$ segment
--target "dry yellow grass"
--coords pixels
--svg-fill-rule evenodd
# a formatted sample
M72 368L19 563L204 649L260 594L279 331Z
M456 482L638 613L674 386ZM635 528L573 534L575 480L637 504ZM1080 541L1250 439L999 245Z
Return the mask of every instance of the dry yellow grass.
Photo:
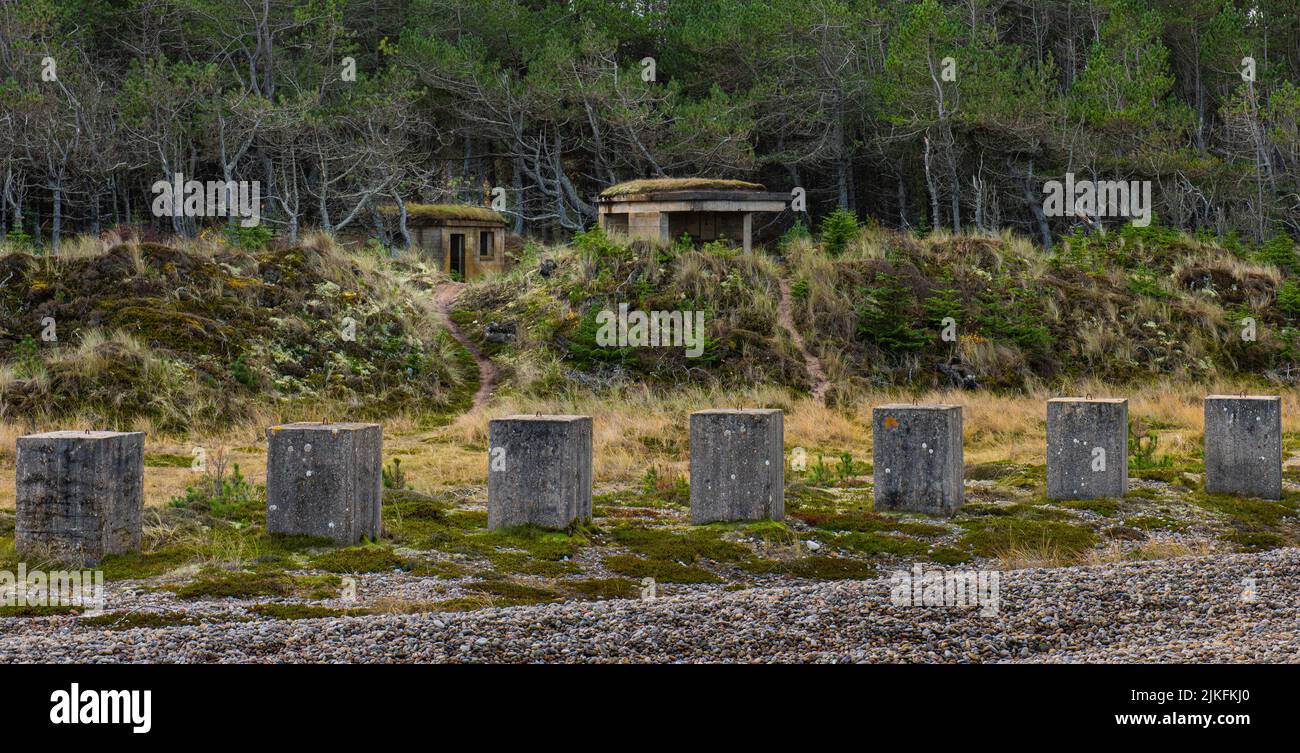
M1119 542L1113 541L1100 548L1092 549L1085 554L1084 564L1092 565L1210 555L1219 551L1215 541L1204 539L1187 539L1185 540L1157 540L1147 541L1135 546L1126 546Z
M1075 553L1065 551L1048 541L1018 544L997 555L998 568L1002 570L1013 570L1033 568L1053 568L1078 564L1079 558Z
M612 396L562 394L536 399L509 394L496 398L485 410L464 414L445 426L427 429L427 420L417 415L397 415L385 420L385 463L398 456L410 487L423 491L486 484L487 422L493 417L522 413L573 413L593 416L596 483L625 484L641 478L652 464L663 474L686 474L689 466L688 425L690 412L710 408L774 407L784 409L786 450L802 447L813 457L820 452L832 458L846 451L857 459L871 459L870 406L891 402L949 403L964 407L965 462L973 464L1000 461L1030 464L1045 463L1045 400L1056 395L1128 397L1130 416L1137 432L1154 431L1160 436L1158 452L1179 456L1194 452L1201 443L1204 395L1242 392L1241 386L1224 383L1205 385L1161 383L1122 389L1086 382L1058 393L1043 389L1023 394L997 394L989 392L933 391L914 396L898 391L856 393L848 403L852 408L828 407L775 386L730 390L713 387L691 387L673 390L641 386L627 388ZM263 415L219 435L179 438L158 437L144 421L133 428L147 432L146 453L189 457L194 447L203 447L210 454L220 450L254 482L265 481L264 427L290 420L340 420L343 416L308 410L292 415ZM165 504L195 480L189 467L148 466L145 475L146 502L151 505ZM26 429L14 423L0 423L0 507L13 507L15 441ZM1286 391L1283 396L1283 431L1288 434L1300 433L1300 396ZM1013 552L1023 562L1049 561L1051 552ZM74 421L59 428L94 428Z

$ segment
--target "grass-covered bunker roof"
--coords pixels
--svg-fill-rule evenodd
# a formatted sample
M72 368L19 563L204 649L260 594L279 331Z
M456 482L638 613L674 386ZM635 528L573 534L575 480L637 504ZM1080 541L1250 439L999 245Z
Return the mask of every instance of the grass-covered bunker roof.
M504 226L507 220L500 213L484 207L456 204L419 204L411 203L406 205L408 225L440 225L464 223L490 223ZM386 215L395 217L401 213L396 205L389 204L380 207L380 212Z
M626 197L678 191L690 191L761 192L765 190L765 186L755 183L731 179L693 178L660 178L631 180L611 186L600 193L600 198L610 200Z

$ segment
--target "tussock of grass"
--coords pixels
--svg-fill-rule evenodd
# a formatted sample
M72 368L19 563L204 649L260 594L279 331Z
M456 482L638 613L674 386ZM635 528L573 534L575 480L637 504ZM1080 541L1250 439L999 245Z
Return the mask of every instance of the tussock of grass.
M1200 540L1176 541L1172 540L1149 540L1133 546L1127 546L1118 541L1111 541L1105 546L1089 551L1084 559L1087 564L1094 565L1111 563L1167 559L1208 555L1216 552L1216 548L1212 541Z

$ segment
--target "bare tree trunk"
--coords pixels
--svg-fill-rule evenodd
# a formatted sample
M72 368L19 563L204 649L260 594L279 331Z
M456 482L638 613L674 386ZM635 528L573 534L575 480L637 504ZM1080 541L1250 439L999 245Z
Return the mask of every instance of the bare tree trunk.
M1033 163L1031 160L1023 184L1024 196L1032 211L1038 228L1043 246L1045 250L1052 250L1053 244L1050 230L1040 199L1034 195L1031 185L1033 181Z
M945 121L943 125L947 143L947 148L949 180L951 187L951 213L953 233L960 233L962 225L961 209L962 189L956 158L956 146L954 137L949 123Z
M843 118L837 107L834 126L837 151L835 163L835 173L838 196L838 206L851 210L848 180L848 168L844 154L844 137Z
M512 159L512 187L514 192L515 210L513 221L513 234L522 236L524 229L524 215L523 211L524 201L524 188L522 171L519 158Z
M931 161L931 149L929 137L925 135L923 159L927 188L930 195L932 214L931 229L938 229L941 223L939 199L932 172Z
M63 189L63 183L61 177L55 185L53 193L52 219L51 234L52 234L51 243L52 252L57 255L60 249L61 235L61 216Z
M907 212L905 183L901 172L896 174L897 192L897 197L899 217L899 224L900 228L906 229L909 225L907 218Z
M413 244L407 225L408 215L404 201L398 193L394 192L392 196L399 209L399 230L402 240L404 249L409 249Z

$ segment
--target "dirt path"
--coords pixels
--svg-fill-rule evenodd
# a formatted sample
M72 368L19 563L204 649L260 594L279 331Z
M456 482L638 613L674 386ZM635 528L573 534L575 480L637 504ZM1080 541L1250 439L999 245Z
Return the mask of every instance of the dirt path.
M825 403L825 397L830 385L819 359L808 350L801 334L797 329L793 317L793 305L790 282L785 278L780 278L781 299L778 310L779 323L789 334L796 345L805 363L805 367L812 386L812 396L820 403Z
M476 411L485 406L496 383L498 373L496 365L480 351L477 346L464 335L451 319L450 314L451 308L465 287L465 283L455 282L446 282L438 285L434 292L434 305L436 316L457 342L461 344L473 357L478 367L479 375L479 387L473 398L473 402L468 412Z

